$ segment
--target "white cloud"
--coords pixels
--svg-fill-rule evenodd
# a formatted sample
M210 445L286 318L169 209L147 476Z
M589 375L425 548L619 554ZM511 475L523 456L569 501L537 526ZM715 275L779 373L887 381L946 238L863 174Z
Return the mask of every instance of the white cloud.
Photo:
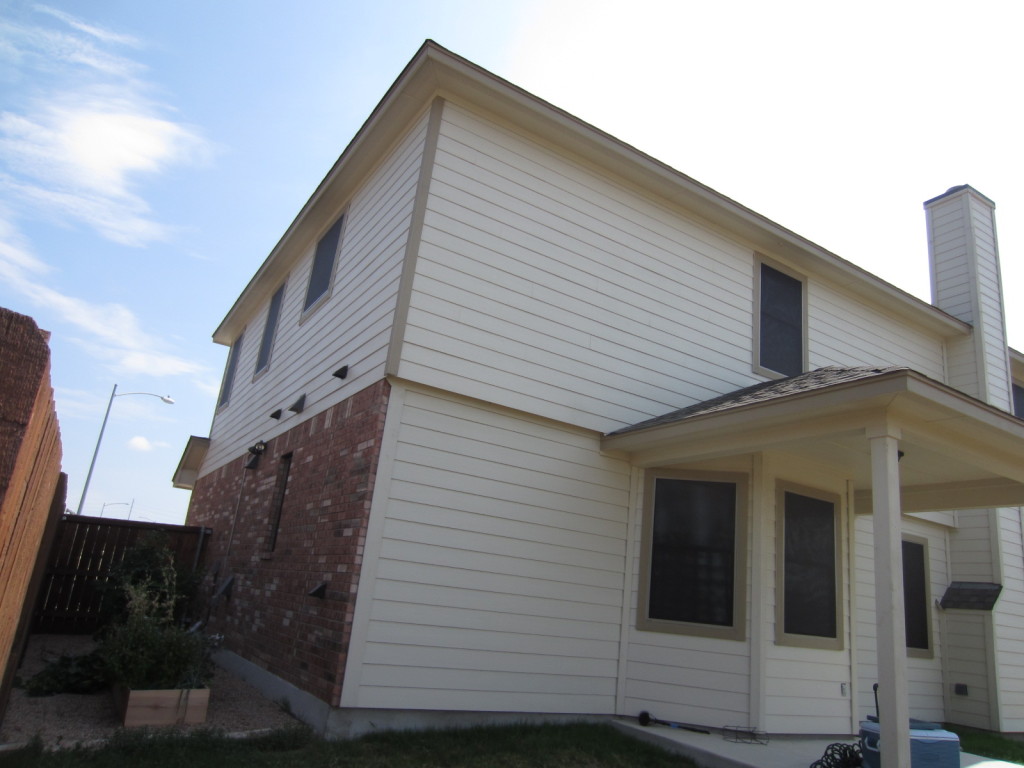
M152 451L155 447L153 443L144 436L133 436L128 442L128 447L135 451L144 452Z
M46 307L55 312L64 320L89 334L86 339L72 339L86 349L96 358L107 362L115 372L159 376L167 376L202 373L205 368L193 361L162 350L162 341L143 330L134 312L118 303L97 304L59 292L28 277L18 263L4 258L4 252L0 248L0 274L9 285L37 305Z
M132 78L145 69L138 63L105 49L100 46L117 44L140 47L138 39L83 23L69 15L43 6L35 6L36 10L52 16L80 34L38 25L26 25L0 20L0 56L22 67L30 67L43 72L59 71L69 65L84 67L88 73L120 78Z
M24 218L43 216L62 223L70 221L88 226L105 238L121 244L137 246L169 238L169 229L159 222L147 202L137 192L139 184L177 166L205 161L211 148L196 130L170 117L169 109L145 96L150 86L138 77L144 68L107 50L114 45L140 47L137 38L106 30L44 5L34 8L67 26L61 29L0 23L0 63L7 63L11 72L53 75L52 81L37 77L35 89L0 114L0 166L6 166L7 174L0 176L0 201Z
M38 11L48 14L63 21L73 28L96 38L105 43L114 43L136 47L140 47L140 42L135 36L113 32L94 25L89 24L78 19L69 14L42 4L38 4L33 7Z
M30 245L17 229L9 220L6 214L0 209L0 275L6 275L5 263L14 274L13 270L43 274L51 271L51 267L34 256L30 251Z
M50 269L20 232L17 219L42 218L60 226L86 225L108 240L132 247L168 239L174 230L160 222L138 189L140 181L154 178L174 166L203 160L209 148L195 130L169 117L169 109L146 98L147 84L138 78L145 68L111 49L118 46L141 47L138 39L82 21L63 11L37 5L39 24L19 24L0 19L0 69L0 80L32 81L34 89L10 100L0 115L0 279L6 288L19 293L37 306L48 308L81 332L72 340L116 373L161 376L208 374L203 366L167 351L167 341L144 332L137 315L120 303L103 303L78 298L41 279Z

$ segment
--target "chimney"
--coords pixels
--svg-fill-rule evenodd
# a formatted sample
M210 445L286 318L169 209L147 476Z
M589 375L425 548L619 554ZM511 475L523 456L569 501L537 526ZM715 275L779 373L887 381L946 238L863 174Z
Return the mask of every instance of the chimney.
M1012 409L1005 317L993 202L968 185L961 185L923 203L926 211L933 305L972 326L971 337L951 341L947 347L946 374L948 384L983 401L1006 410Z

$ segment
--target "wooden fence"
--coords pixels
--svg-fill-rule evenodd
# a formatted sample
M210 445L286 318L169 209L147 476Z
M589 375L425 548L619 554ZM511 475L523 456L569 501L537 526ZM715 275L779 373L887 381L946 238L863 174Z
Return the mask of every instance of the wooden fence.
M198 567L205 542L212 530L199 526L183 526L92 517L67 515L60 521L42 586L39 593L32 631L36 633L91 634L100 629L103 586L107 583L112 568L122 561L126 552L145 535L152 532L162 532L179 566L193 571Z

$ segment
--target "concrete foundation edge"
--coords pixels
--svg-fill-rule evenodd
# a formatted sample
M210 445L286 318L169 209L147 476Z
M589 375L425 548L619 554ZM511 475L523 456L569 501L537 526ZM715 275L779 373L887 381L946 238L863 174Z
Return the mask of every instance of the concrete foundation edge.
M214 659L217 664L254 687L265 697L280 704L283 708L318 733L332 739L348 739L382 731L465 728L490 725L496 725L590 722L604 723L613 721L611 715L506 712L484 712L433 710L412 710L349 708L336 708L231 651L221 650L215 653Z
M329 704L273 674L233 652L225 649L214 652L213 659L217 665L234 674L256 689L267 699L276 702L295 717L305 723L317 733L325 733L331 708Z

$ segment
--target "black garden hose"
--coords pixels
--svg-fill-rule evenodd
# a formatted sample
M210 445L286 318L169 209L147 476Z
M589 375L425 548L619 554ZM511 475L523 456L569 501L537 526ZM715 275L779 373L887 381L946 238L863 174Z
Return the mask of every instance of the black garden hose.
M859 768L862 764L862 754L859 744L835 743L829 745L820 759L811 764L809 768Z

